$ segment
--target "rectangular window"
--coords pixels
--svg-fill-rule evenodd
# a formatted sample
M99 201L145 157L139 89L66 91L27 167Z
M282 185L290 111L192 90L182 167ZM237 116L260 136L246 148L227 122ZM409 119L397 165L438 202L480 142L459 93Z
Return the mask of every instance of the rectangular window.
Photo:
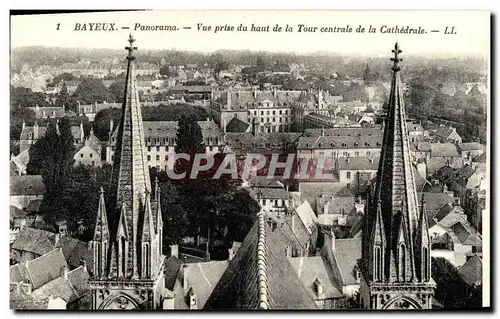
M359 153L357 150L355 153L355 157L359 157Z
M149 146L147 148L149 153L151 151L151 147Z
M80 154L80 156L82 159L84 155L82 154L84 153Z
M272 114L272 115L276 115L276 113L273 109Z
M147 160L150 161L151 160L151 156L149 155L147 155Z
M92 158L93 156L92 152L91 154L90 152L89 157Z
M261 122L264 122L264 118L261 118Z
M168 155L165 155L165 161L168 161Z
M159 161L160 160L160 156L158 155L156 155L156 161Z
M160 150L160 146L157 146L156 149L157 152L161 151Z
M352 185L349 183L348 182L346 186L349 191L351 188L350 186Z
M371 156L370 155L370 151L367 151L366 154L367 157Z
M348 171L346 174L347 179L351 179L351 172Z

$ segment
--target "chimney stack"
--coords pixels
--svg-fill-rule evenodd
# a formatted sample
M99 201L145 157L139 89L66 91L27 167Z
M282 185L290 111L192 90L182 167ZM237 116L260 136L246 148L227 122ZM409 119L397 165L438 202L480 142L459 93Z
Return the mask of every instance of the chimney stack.
M182 267L182 276L183 278L182 283L184 291L184 295L187 294L188 288L188 265L186 264L185 263Z
M37 121L35 121L34 126L33 132L34 130L33 136L34 140L37 140L39 136L39 127Z
M23 118L22 125L22 130L26 129L25 128L25 121Z
M331 246L332 252L335 252L336 249L335 244L335 239L336 241L335 234L334 235L333 227L330 231L331 237Z
M170 245L171 255L173 257L179 258L178 251L178 245Z
M114 122L112 118L110 120L110 125L109 132L112 133L113 131Z
M68 279L68 270L67 266L62 266L60 269L60 276L64 278L64 279Z
M22 292L28 295L31 295L32 291L32 286L29 280L26 281L21 283L20 282L21 290Z
M324 214L328 214L329 212L329 202L328 200L324 203L323 212Z

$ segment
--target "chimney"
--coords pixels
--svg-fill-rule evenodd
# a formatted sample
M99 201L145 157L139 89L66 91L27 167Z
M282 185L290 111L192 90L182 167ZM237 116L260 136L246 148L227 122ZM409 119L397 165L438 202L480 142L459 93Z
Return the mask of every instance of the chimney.
M188 265L186 264L185 263L182 267L182 283L184 291L184 294L186 294L188 290Z
M33 136L34 140L37 140L39 136L39 127L37 121L35 121L33 131L34 131Z
M277 96L277 90L275 86L273 89L273 95L275 99Z
M325 297L324 292L324 285L320 282L318 278L316 278L314 282L314 283L316 287L316 291L318 298L323 299Z
M254 87L253 92L254 99L257 99L257 91Z
M178 245L170 245L171 256L174 257L179 258L178 251Z
M97 113L97 102L96 100L94 104L94 108L93 112L96 113Z
M62 266L60 269L60 276L64 278L64 279L68 279L68 267L66 266Z
M22 130L26 129L25 128L25 121L23 118L22 125Z
M327 202L324 204L323 212L324 214L328 214L329 212L329 201L325 201Z
M454 199L453 206L456 207L460 207L461 203L461 201L459 197L455 197Z
M335 239L336 241L335 234L334 235L333 227L330 231L331 237L331 246L332 252L335 252L336 249L335 244Z
M324 125L323 127L322 125L321 132L321 136L324 137L325 135Z
M27 281L20 283L21 289L21 290L24 294L31 295L32 291L32 286L30 282L28 281Z
M206 121L209 122L210 122L210 117L207 117Z
M292 226L291 224L292 232L296 233L295 232L295 215L296 215L294 211L292 214L292 221L291 219Z
M54 236L55 244L56 245L58 245L60 240L60 236L61 237L59 233L55 233L55 238Z
M114 122L112 118L110 120L110 127L109 132L112 133L113 129Z
M173 295L167 295L163 300L163 302L162 306L163 310L171 310L175 309L175 304L174 302L175 300Z
M287 257L292 257L292 249L290 245L288 245L287 247L286 245L286 250L285 252Z
M85 258L82 257L80 260L80 266L82 266L84 271L86 272L87 271L87 267Z
M228 111L229 110L233 109L232 108L231 92L228 91L227 94L227 103L226 103Z
M197 309L197 298L196 294L195 294L193 289L190 289L188 294L189 308L189 309L193 310Z
M82 120L80 123L80 131L81 141L85 140L84 139L85 134L84 133L84 128Z
M234 257L235 253L233 249L231 248L229 248L228 251L229 256L228 257L228 261L231 261Z

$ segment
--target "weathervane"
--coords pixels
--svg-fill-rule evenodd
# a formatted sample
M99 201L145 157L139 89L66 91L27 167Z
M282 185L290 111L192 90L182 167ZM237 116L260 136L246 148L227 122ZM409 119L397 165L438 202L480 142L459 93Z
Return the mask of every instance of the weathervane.
M394 50L392 50L392 53L394 53L394 57L390 59L390 60L394 62L394 66L392 68L393 71L396 72L400 70L399 64L398 63L402 61L402 58L399 58L399 54L403 52L399 48L399 46L397 42L396 41L394 48Z
M138 48L134 46L133 47L133 43L137 40L134 39L132 34L130 33L128 41L130 44L131 45L124 48L129 51L129 55L127 57L128 60L132 60L136 58L133 55L133 51L137 50Z

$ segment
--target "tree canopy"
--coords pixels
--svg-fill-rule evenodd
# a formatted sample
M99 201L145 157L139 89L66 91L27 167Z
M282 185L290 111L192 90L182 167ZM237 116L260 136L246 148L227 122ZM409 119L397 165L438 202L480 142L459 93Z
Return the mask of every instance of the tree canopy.
M78 101L81 104L101 103L106 101L108 102L113 100L113 96L109 93L107 89L104 85L102 80L98 79L88 78L83 78L80 83L73 95L74 100Z

